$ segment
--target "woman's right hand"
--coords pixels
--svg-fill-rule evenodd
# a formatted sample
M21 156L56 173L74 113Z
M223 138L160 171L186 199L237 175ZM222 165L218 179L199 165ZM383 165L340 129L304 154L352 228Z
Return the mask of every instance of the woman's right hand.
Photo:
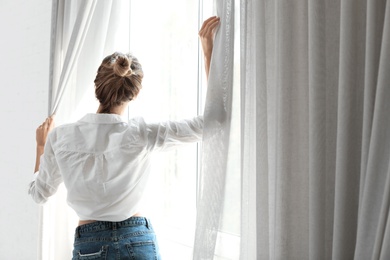
M213 16L204 21L202 26L199 32L199 35L204 55L205 62L206 74L207 78L208 78L213 47L214 43L214 38L216 30L220 22L220 18L215 16Z
M48 134L54 127L54 115L53 115L49 117L36 129L36 137L37 147L44 147L45 145Z

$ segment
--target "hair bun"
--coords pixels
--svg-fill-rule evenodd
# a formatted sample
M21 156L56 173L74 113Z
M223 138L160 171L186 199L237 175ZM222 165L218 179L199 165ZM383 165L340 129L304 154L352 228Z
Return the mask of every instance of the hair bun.
M132 62L127 56L123 55L118 55L116 58L115 62L113 64L113 70L116 75L121 76L119 77L129 76L132 74L131 63Z

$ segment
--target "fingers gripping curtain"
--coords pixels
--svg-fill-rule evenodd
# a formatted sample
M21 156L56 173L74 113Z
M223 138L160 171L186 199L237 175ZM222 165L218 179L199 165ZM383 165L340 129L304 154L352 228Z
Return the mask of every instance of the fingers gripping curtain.
M230 0L218 0L216 3L217 12L222 21L215 38L213 54L210 70L204 115L205 118L202 157L202 165L198 197L197 212L196 230L193 255L194 259L212 259L215 253L216 241L220 224L225 186L225 181L230 132L232 95L233 77L234 9L234 1Z

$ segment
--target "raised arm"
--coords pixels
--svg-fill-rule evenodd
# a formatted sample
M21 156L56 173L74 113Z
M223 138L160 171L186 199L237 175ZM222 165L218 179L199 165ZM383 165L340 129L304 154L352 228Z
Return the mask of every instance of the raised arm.
M209 76L210 64L212 55L215 32L220 22L220 18L215 16L213 16L204 21L202 26L199 32L199 35L201 43L204 56L204 60L206 73L207 80Z

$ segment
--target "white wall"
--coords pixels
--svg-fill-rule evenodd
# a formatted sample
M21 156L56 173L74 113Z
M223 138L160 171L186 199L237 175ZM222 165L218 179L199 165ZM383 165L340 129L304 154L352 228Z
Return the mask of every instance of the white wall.
M1 232L0 243L0 259L37 259L38 229L38 207L27 194L27 185L32 176L35 160L35 129L47 115L48 95L51 7L51 0L0 0L0 99L0 117L1 121L0 144L0 172L1 176L0 189L0 228Z

